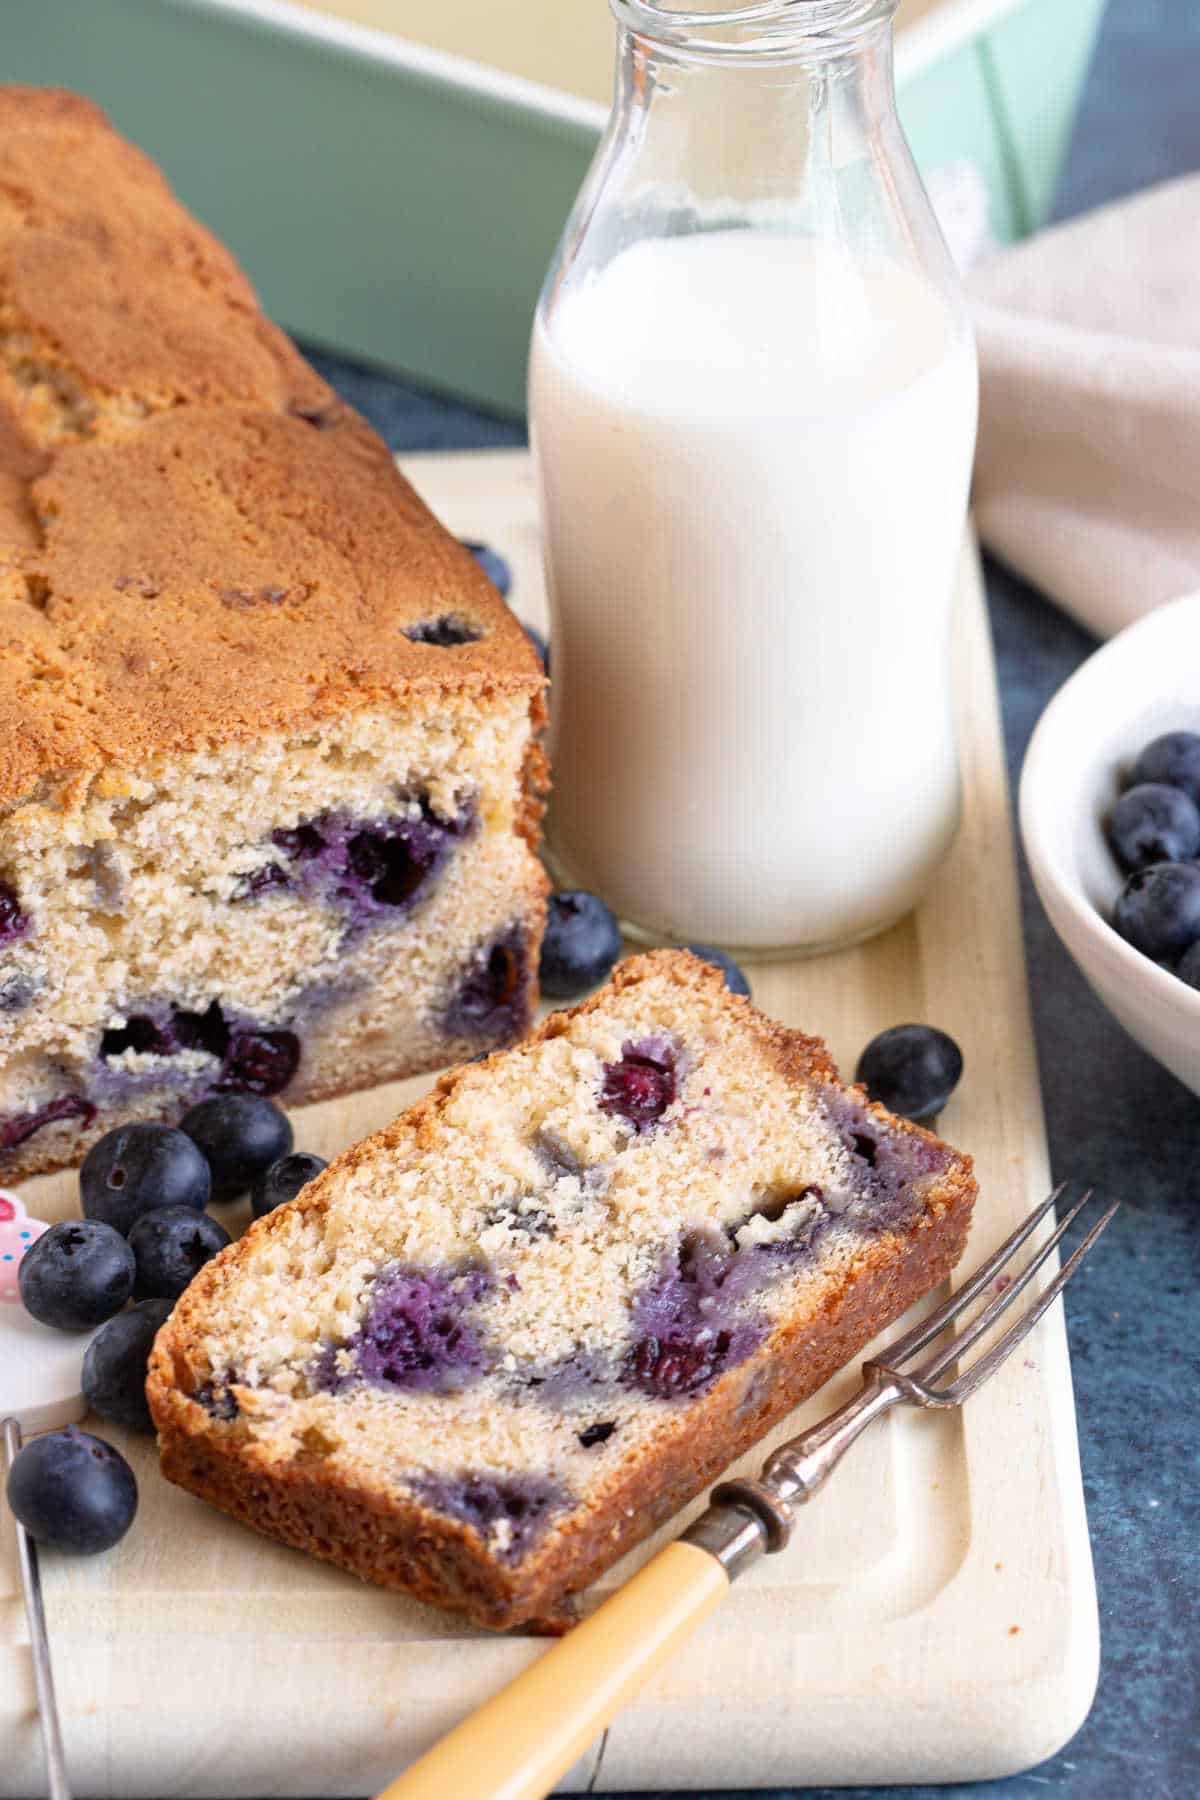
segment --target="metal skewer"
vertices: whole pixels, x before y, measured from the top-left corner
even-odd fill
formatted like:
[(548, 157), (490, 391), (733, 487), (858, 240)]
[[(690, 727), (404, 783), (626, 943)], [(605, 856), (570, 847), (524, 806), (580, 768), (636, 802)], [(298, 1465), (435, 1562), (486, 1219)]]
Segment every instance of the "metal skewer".
[[(68, 1779), (55, 1690), (36, 1545), (20, 1523), (16, 1521), (18, 1553), (26, 1613), (29, 1626), (42, 1740), (48, 1780), (48, 1800), (72, 1800)], [(9, 1416), (3, 1423), (6, 1471), (10, 1471), (22, 1446), (22, 1431), (17, 1419)]]

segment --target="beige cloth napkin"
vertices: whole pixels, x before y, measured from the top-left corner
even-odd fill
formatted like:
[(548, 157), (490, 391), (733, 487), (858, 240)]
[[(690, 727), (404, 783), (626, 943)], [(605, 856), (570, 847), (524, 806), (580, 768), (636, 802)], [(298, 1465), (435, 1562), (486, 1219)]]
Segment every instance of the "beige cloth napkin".
[(980, 535), (991, 550), (1096, 632), (1107, 636), (1164, 601), (1200, 587), (1200, 175), (1172, 182), (1053, 229), (973, 270), (968, 280), (981, 354), (981, 416), (973, 505)]

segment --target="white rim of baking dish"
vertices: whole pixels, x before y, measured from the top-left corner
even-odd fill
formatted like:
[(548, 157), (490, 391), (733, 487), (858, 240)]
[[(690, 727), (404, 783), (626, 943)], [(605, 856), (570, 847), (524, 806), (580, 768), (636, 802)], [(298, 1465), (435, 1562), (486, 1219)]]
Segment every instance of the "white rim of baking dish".
[(1087, 743), (1091, 696), (1113, 665), (1123, 661), (1132, 642), (1140, 646), (1159, 637), (1170, 640), (1179, 636), (1179, 619), (1194, 613), (1196, 634), (1200, 638), (1200, 594), (1199, 590), (1161, 606), (1127, 628), (1090, 656), (1056, 693), (1042, 713), (1028, 747), (1019, 783), (1019, 824), (1031, 872), (1056, 931), (1061, 936), (1050, 903), (1055, 902), (1090, 935), (1111, 968), (1141, 982), (1144, 993), (1192, 1016), (1200, 1034), (1200, 990), (1195, 990), (1127, 943), (1083, 891), (1074, 862), (1062, 847), (1068, 842), (1053, 811), (1053, 784), (1046, 776), (1075, 743)]

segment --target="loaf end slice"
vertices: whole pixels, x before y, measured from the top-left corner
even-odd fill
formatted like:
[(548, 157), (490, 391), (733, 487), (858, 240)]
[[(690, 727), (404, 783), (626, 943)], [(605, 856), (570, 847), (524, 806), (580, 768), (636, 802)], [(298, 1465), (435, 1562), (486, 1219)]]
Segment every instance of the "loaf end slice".
[(387, 448), (264, 316), (235, 261), (179, 203), (158, 171), (87, 102), (55, 91), (0, 85), (0, 1181), (13, 1182), (80, 1159), (104, 1132), (136, 1118), (173, 1122), (210, 1093), (256, 1092), (291, 1104), (437, 1067), (521, 1035), (532, 1017), (546, 884), (536, 853), (543, 784), (544, 673), (526, 635), (465, 548), (442, 527), (400, 475)]

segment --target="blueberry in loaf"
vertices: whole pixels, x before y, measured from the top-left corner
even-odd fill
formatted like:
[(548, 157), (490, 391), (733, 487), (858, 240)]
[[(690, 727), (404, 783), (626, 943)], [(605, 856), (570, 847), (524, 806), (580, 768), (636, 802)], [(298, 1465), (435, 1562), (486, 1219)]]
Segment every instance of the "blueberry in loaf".
[(721, 972), (683, 952), (656, 952), (621, 964), (611, 984), (577, 1009), (552, 1016), (520, 1046), (444, 1075), (428, 1099), (330, 1165), (295, 1201), (272, 1212), (199, 1274), (157, 1339), (147, 1384), (165, 1475), (252, 1526), (373, 1580), (496, 1628), (560, 1615), (564, 1602), (673, 1512), (952, 1268), (963, 1247), (975, 1190), (968, 1159), (842, 1085), (821, 1043), (772, 1023), (725, 987)]
[(398, 473), (383, 443), (324, 384), (262, 313), (233, 259), (178, 205), (155, 168), (86, 102), (51, 91), (0, 87), (0, 1181), (77, 1160), (104, 1131), (132, 1117), (174, 1120), (206, 1094), (244, 1091), (301, 1101), (441, 1065), (519, 1034), (531, 1016), (545, 889), (537, 858), (544, 676), (524, 634), (467, 550), (439, 526)]

